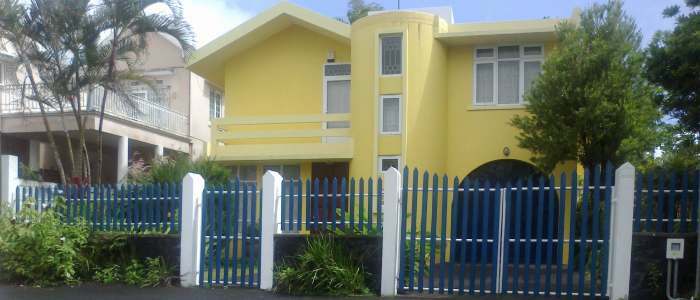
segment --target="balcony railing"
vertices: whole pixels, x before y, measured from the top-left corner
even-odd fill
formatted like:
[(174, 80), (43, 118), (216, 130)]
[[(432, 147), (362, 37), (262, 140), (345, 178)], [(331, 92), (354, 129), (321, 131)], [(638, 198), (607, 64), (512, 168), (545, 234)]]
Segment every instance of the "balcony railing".
[(353, 143), (350, 128), (325, 128), (327, 123), (350, 125), (350, 114), (315, 114), (311, 115), (244, 116), (235, 116), (216, 119), (212, 120), (212, 142), (211, 155), (218, 160), (267, 160), (322, 159), (351, 159), (353, 155)]
[[(146, 126), (181, 135), (188, 135), (188, 116), (172, 110), (161, 104), (155, 103), (134, 95), (130, 96), (128, 101), (124, 96), (108, 91), (105, 107), (105, 114), (114, 117), (131, 121)], [(40, 114), (39, 103), (30, 99), (24, 96), (32, 94), (29, 85), (0, 85), (0, 114)], [(81, 109), (86, 112), (98, 113), (104, 92), (104, 88), (98, 87), (81, 93)], [(45, 106), (46, 112), (55, 113), (60, 112), (59, 108)], [(64, 111), (69, 111), (71, 107), (64, 107)]]

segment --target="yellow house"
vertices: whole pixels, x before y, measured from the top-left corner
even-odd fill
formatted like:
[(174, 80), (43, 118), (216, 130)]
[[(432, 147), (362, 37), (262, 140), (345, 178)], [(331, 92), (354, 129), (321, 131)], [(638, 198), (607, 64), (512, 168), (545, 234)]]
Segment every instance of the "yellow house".
[(530, 153), (518, 147), (517, 130), (508, 124), (514, 115), (524, 112), (523, 94), (540, 72), (543, 61), (556, 45), (555, 27), (561, 19), (471, 23), (454, 23), (450, 8), (375, 12), (349, 25), (286, 2), (282, 2), (226, 33), (195, 52), (187, 67), (224, 91), (224, 116), (211, 122), (212, 136), (209, 151), (212, 158), (232, 167), (236, 175), (245, 180), (258, 180), (266, 169), (280, 170), (284, 177), (370, 177), (391, 166), (410, 166), (436, 173), (461, 177), (479, 170), (488, 176), (490, 167), (509, 175), (511, 169), (529, 168)]

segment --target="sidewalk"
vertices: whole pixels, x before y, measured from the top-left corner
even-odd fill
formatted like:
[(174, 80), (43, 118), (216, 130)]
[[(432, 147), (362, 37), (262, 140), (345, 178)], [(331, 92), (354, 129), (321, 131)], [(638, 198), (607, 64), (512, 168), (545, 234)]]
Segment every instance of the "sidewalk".
[[(262, 299), (300, 300), (309, 299), (315, 300), (330, 299), (337, 300), (346, 299), (350, 300), (365, 299), (382, 299), (378, 297), (348, 297), (344, 298), (334, 297), (295, 297), (279, 295), (255, 289), (235, 288), (181, 288), (177, 287), (157, 288), (141, 288), (119, 285), (111, 285), (105, 286), (93, 284), (86, 284), (74, 287), (39, 288), (14, 286), (2, 283), (0, 287), (0, 299), (27, 300), (112, 300), (120, 299), (139, 300), (155, 300), (159, 299), (170, 300), (207, 300), (240, 299), (249, 300)], [(532, 299), (543, 300), (556, 298), (512, 296), (446, 296), (423, 294), (425, 295), (399, 296), (398, 299), (472, 299), (491, 300)]]

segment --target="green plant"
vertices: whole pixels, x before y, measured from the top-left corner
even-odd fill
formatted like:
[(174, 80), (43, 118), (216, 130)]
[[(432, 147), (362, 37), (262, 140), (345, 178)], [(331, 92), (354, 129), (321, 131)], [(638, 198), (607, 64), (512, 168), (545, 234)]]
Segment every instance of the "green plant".
[(361, 264), (357, 263), (355, 256), (340, 247), (332, 236), (322, 235), (307, 239), (306, 247), (289, 261), (284, 261), (281, 266), (277, 268), (275, 273), (276, 291), (293, 295), (330, 295), (335, 296), (359, 294), (368, 294), (369, 290), (366, 285), (366, 274)]
[(19, 176), (21, 179), (37, 181), (41, 181), (42, 179), (40, 175), (37, 171), (33, 170), (23, 163), (20, 163), (19, 168), (20, 166), (19, 172)]
[(120, 269), (119, 265), (111, 265), (99, 269), (94, 273), (93, 280), (98, 282), (106, 284), (116, 283), (120, 281), (121, 279), (120, 273)]
[(171, 271), (166, 264), (162, 257), (158, 257), (154, 258), (146, 258), (144, 279), (140, 287), (155, 287), (161, 285), (170, 285), (170, 278)]
[(655, 263), (647, 263), (646, 266), (647, 272), (644, 279), (648, 288), (652, 291), (650, 296), (657, 298), (663, 296), (664, 286), (664, 278), (663, 274), (659, 268)]
[(130, 285), (140, 285), (144, 282), (145, 278), (145, 269), (143, 265), (136, 259), (132, 259), (132, 261), (127, 266), (125, 270), (124, 277), (124, 282)]
[[(404, 267), (405, 280), (408, 280), (409, 274), (412, 266), (414, 274), (414, 283), (417, 283), (419, 280), (418, 275), (421, 269), (420, 265), (421, 259), (420, 251), (421, 243), (420, 239), (416, 238), (414, 249), (414, 258), (412, 262), (408, 261), (410, 257), (410, 240), (406, 240), (404, 245), (404, 256), (406, 260)], [(429, 241), (426, 241), (425, 248), (425, 252), (423, 257), (425, 264), (423, 270), (427, 275), (430, 268), (430, 258), (431, 246)], [(436, 257), (440, 257), (439, 256), (436, 250)], [(421, 235), (418, 232), (417, 235)]]
[(231, 178), (230, 170), (222, 166), (210, 158), (202, 158), (192, 161), (188, 155), (182, 154), (178, 154), (155, 162), (147, 168), (143, 163), (134, 163), (129, 172), (129, 181), (135, 183), (177, 182), (178, 182), (189, 172), (193, 172), (202, 175), (208, 184), (218, 185), (227, 183)]
[(51, 208), (43, 212), (38, 212), (30, 207), (34, 205), (29, 201), (15, 217), (10, 217), (7, 209), (2, 209), (4, 213), (0, 220), (0, 272), (10, 279), (33, 285), (54, 285), (59, 283), (72, 284), (79, 282), (78, 269), (85, 259), (81, 254), (86, 245), (89, 231), (84, 220), (79, 219), (76, 224), (67, 224), (63, 222), (60, 208)]

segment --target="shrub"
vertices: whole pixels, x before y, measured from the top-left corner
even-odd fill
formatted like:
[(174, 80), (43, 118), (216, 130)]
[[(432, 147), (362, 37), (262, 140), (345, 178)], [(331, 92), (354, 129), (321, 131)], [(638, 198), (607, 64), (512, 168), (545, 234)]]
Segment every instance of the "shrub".
[(98, 282), (106, 284), (116, 283), (121, 280), (120, 269), (119, 265), (111, 265), (99, 269), (94, 273), (93, 279)]
[(369, 293), (366, 283), (366, 274), (361, 265), (356, 262), (353, 256), (338, 245), (332, 237), (326, 235), (307, 239), (307, 245), (301, 252), (293, 257), (289, 263), (285, 261), (275, 272), (277, 291), (294, 295), (328, 295), (337, 296)]
[[(86, 245), (88, 236), (88, 227), (83, 219), (74, 224), (67, 224), (62, 221), (62, 217), (58, 212), (51, 209), (40, 213), (32, 209), (33, 203), (30, 198), (25, 207), (13, 218), (9, 218), (8, 209), (1, 210), (6, 213), (0, 219), (0, 271), (10, 279), (33, 285), (54, 285), (59, 283), (74, 284), (78, 282), (77, 270), (85, 258), (81, 254), (83, 249)], [(60, 201), (57, 201), (56, 207), (60, 207)]]
[(140, 285), (144, 282), (145, 272), (144, 266), (137, 260), (133, 259), (125, 269), (124, 278), (124, 282), (130, 285)]
[(141, 287), (155, 287), (161, 285), (170, 285), (170, 274), (172, 273), (170, 269), (166, 264), (162, 257), (158, 257), (156, 258), (146, 258), (145, 271), (145, 275)]
[(209, 158), (202, 158), (192, 161), (188, 155), (183, 154), (179, 154), (172, 157), (167, 158), (154, 162), (151, 166), (147, 167), (143, 162), (134, 164), (130, 167), (129, 174), (129, 181), (135, 183), (180, 182), (185, 175), (189, 172), (199, 173), (205, 179), (208, 184), (223, 184), (231, 179), (231, 174), (229, 170)]

